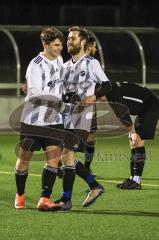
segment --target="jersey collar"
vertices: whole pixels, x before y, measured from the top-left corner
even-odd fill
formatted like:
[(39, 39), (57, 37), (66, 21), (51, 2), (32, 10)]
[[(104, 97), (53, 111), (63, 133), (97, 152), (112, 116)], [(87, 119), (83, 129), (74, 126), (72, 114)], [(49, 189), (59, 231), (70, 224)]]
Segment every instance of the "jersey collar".
[(39, 55), (46, 61), (50, 63), (53, 63), (57, 61), (57, 58), (53, 60), (50, 60), (43, 55), (43, 51), (42, 53), (41, 51)]
[(75, 62), (73, 62), (73, 58), (70, 59), (70, 65), (74, 66), (72, 65), (76, 66), (79, 62), (81, 62), (85, 56), (87, 56), (87, 54), (84, 54), (82, 57)]

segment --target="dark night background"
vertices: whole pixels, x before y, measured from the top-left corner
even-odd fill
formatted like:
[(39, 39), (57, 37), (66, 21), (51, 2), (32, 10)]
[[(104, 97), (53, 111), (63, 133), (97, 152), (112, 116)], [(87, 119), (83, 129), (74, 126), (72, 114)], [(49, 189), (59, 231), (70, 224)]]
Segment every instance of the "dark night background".
[(71, 24), (99, 26), (136, 26), (159, 27), (159, 19), (158, 15), (159, 5), (159, 0), (153, 0), (149, 1), (145, 0), (107, 0), (103, 1), (99, 0), (89, 1), (83, 0), (73, 1), (51, 0), (37, 1), (33, 0), (23, 1), (5, 1), (1, 0), (0, 7), (0, 24), (3, 25), (7, 24), (10, 25), (14, 24), (19, 25), (46, 25), (50, 24), (55, 25), (69, 25)]
[[(14, 38), (16, 42), (20, 58), (20, 82), (24, 83), (26, 69), (31, 59), (37, 55), (42, 49), (41, 42), (39, 36), (44, 25), (61, 26), (69, 26), (76, 25), (85, 26), (126, 27), (131, 30), (131, 27), (138, 27), (139, 31), (135, 33), (143, 46), (146, 65), (146, 80), (148, 84), (154, 83), (159, 84), (159, 50), (158, 46), (159, 40), (159, 0), (153, 0), (149, 1), (145, 0), (101, 0), (89, 1), (83, 0), (73, 1), (51, 0), (37, 1), (33, 0), (23, 1), (15, 1), (1, 0), (0, 7), (0, 28), (8, 29)], [(105, 69), (108, 78), (115, 80), (129, 81), (133, 82), (142, 83), (143, 79), (143, 65), (139, 51), (139, 46), (137, 47), (135, 42), (131, 36), (121, 31), (120, 33), (108, 32), (101, 30), (103, 32), (94, 32), (98, 38), (101, 45), (104, 57)], [(0, 55), (4, 57), (0, 59), (0, 83), (16, 83), (17, 75), (17, 64), (13, 47), (9, 39), (3, 31), (0, 31)], [(16, 94), (16, 89), (0, 89), (0, 95), (9, 94)], [(65, 45), (62, 55), (65, 62), (69, 57)], [(95, 57), (100, 61), (99, 52), (99, 47)], [(37, 29), (37, 25), (42, 26)], [(67, 35), (66, 30), (64, 35)]]

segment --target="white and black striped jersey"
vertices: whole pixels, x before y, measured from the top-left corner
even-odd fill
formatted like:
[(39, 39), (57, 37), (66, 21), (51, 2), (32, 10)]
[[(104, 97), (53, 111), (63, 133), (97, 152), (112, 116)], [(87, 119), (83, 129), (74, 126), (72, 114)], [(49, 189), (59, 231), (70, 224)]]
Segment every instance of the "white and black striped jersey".
[(64, 89), (65, 93), (75, 92), (81, 99), (87, 96), (89, 96), (93, 95), (95, 91), (95, 87), (97, 83), (102, 84), (102, 82), (104, 82), (109, 81), (107, 77), (103, 71), (99, 62), (99, 61), (92, 57), (85, 54), (85, 55), (80, 58), (77, 62), (73, 63), (72, 59), (64, 63)]
[[(77, 62), (73, 63), (72, 59), (68, 61), (64, 64), (64, 78), (63, 76), (64, 84), (64, 94), (74, 93), (82, 99), (88, 96), (94, 95), (95, 91), (95, 88), (97, 83), (102, 84), (102, 82), (104, 82), (109, 81), (107, 77), (103, 71), (100, 64), (98, 60), (85, 54), (80, 58)], [(80, 112), (78, 113), (77, 107), (76, 105), (74, 109), (72, 106), (70, 113), (65, 115), (64, 122), (64, 124), (65, 128), (72, 129), (81, 129), (85, 130), (90, 131), (93, 113), (93, 106), (85, 107), (82, 112), (80, 107)]]
[(63, 123), (62, 119), (62, 115), (54, 109), (50, 103), (52, 101), (61, 101), (62, 97), (63, 85), (61, 78), (62, 70), (62, 61), (60, 56), (54, 60), (49, 60), (41, 53), (31, 61), (27, 69), (26, 76), (28, 91), (27, 95), (25, 99), (25, 105), (23, 111), (22, 118), (21, 116), (21, 121), (27, 124), (43, 126), (48, 125), (54, 125)]

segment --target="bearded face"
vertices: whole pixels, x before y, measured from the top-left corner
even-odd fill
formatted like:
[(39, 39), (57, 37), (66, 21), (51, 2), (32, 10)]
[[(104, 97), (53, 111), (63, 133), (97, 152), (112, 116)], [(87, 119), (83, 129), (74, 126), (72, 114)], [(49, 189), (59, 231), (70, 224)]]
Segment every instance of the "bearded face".
[(68, 53), (72, 54), (70, 55), (75, 55), (79, 53), (81, 49), (81, 43), (77, 43), (79, 44), (67, 44)]
[(81, 40), (79, 34), (79, 32), (77, 31), (73, 31), (69, 33), (67, 43), (67, 47), (68, 53), (72, 54), (70, 55), (75, 55), (79, 53), (81, 50)]

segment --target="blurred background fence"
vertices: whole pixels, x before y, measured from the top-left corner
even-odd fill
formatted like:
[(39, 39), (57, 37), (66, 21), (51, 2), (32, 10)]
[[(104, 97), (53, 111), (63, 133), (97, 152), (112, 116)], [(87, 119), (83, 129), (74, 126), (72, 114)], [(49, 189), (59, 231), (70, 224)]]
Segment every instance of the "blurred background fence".
[[(159, 38), (159, 28), (123, 27), (97, 27), (89, 26), (91, 27), (86, 27), (92, 37), (93, 36), (96, 40), (98, 50), (95, 57), (100, 61), (103, 69), (110, 79), (118, 81), (118, 80), (131, 82), (140, 84), (152, 89), (157, 95), (159, 92), (159, 50), (158, 46)], [(44, 26), (34, 26), (0, 25), (0, 102), (1, 109), (0, 126), (0, 130), (5, 130), (9, 129), (8, 119), (13, 110), (22, 103), (24, 99), (24, 95), (21, 88), (25, 81), (25, 75), (26, 69), (31, 59), (37, 55), (42, 49), (39, 35)], [(67, 36), (67, 26), (55, 26)], [(64, 46), (63, 57), (65, 62), (69, 57), (66, 50), (66, 46)], [(119, 13), (116, 12), (116, 19)]]

